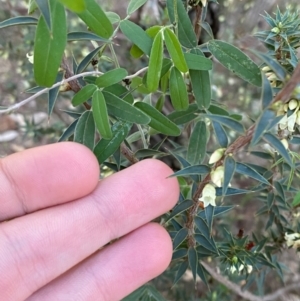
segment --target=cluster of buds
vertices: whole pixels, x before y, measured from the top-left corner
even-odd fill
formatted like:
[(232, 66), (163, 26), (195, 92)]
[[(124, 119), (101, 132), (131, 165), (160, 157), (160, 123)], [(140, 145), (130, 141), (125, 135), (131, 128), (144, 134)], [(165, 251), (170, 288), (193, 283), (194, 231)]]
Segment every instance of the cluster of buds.
[(265, 74), (268, 80), (269, 80), (272, 87), (280, 87), (280, 85), (278, 85), (278, 82), (279, 80), (275, 73), (267, 66), (266, 66), (261, 69)]
[(230, 267), (230, 273), (233, 274), (237, 272), (239, 274), (244, 270), (248, 273), (246, 274), (250, 274), (251, 273), (253, 269), (252, 265), (246, 265), (246, 266), (242, 264), (241, 264), (238, 269), (233, 265)]
[(296, 125), (300, 125), (300, 102), (296, 99), (293, 98), (287, 103), (282, 104), (277, 112), (277, 116), (283, 115), (283, 117), (279, 122), (278, 127), (279, 125), (279, 130), (285, 130), (287, 129), (290, 133), (294, 132), (295, 128)]
[[(204, 208), (208, 206), (209, 204), (213, 206), (216, 206), (215, 200), (216, 198), (216, 191), (215, 186), (220, 187), (221, 187), (223, 182), (224, 176), (224, 166), (218, 166), (217, 168), (210, 172), (211, 183), (206, 184), (202, 192), (202, 196), (203, 197), (199, 198), (199, 201), (203, 202), (203, 206)], [(222, 158), (224, 154), (226, 149), (224, 148), (220, 148), (213, 152), (210, 158), (209, 163), (209, 164), (213, 164), (217, 162)]]

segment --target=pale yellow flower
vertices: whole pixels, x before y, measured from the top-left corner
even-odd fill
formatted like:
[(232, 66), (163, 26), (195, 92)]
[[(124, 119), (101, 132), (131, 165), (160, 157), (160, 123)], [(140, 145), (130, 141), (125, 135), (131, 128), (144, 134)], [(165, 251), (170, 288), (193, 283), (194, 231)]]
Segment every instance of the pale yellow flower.
[(285, 233), (285, 237), (286, 243), (288, 247), (292, 247), (296, 249), (299, 248), (300, 248), (300, 233), (295, 233), (289, 234)]
[(217, 187), (221, 187), (223, 182), (224, 176), (224, 166), (218, 166), (217, 168), (210, 173), (211, 179), (211, 180)]
[(226, 148), (220, 148), (216, 150), (212, 153), (212, 154), (209, 161), (209, 164), (211, 164), (215, 163), (221, 159), (225, 152)]
[(206, 184), (202, 192), (202, 197), (198, 200), (204, 203), (203, 204), (204, 208), (208, 206), (209, 204), (213, 206), (216, 206), (215, 200), (216, 198), (216, 190), (214, 186), (210, 184)]

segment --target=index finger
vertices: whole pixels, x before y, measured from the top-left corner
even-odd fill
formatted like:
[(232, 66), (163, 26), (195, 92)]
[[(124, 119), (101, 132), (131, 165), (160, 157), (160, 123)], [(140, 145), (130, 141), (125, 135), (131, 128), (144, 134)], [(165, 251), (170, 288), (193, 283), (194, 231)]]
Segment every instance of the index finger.
[(23, 215), (41, 209), (70, 201), (84, 196), (93, 191), (97, 184), (99, 179), (99, 168), (97, 160), (91, 151), (82, 145), (70, 142), (64, 142), (62, 143), (54, 144), (35, 148), (11, 155), (0, 160), (0, 222), (9, 219)]

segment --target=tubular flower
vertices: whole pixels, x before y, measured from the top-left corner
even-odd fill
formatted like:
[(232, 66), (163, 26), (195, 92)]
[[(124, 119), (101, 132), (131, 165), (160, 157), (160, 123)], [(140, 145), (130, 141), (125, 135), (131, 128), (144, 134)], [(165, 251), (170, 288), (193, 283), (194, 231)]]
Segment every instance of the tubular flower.
[(241, 271), (245, 269), (247, 272), (247, 274), (250, 274), (251, 273), (253, 269), (252, 265), (246, 265), (246, 266), (242, 264), (240, 265), (238, 271), (237, 268), (235, 266), (231, 266), (230, 269), (230, 271), (233, 275), (236, 272), (238, 272), (239, 275)]
[(202, 197), (198, 200), (204, 203), (203, 204), (204, 208), (208, 206), (209, 204), (213, 206), (216, 206), (215, 200), (216, 198), (216, 190), (214, 186), (210, 184), (206, 184), (202, 192)]
[(222, 185), (222, 184), (224, 177), (224, 167), (222, 166), (218, 166), (215, 170), (210, 173), (211, 179), (211, 180), (217, 187), (221, 187)]
[(289, 234), (285, 233), (285, 237), (286, 243), (288, 247), (292, 247), (296, 249), (300, 248), (300, 233), (295, 233)]
[(221, 159), (225, 152), (226, 148), (220, 148), (216, 150), (212, 153), (212, 154), (209, 161), (209, 164), (211, 164), (215, 163)]
[[(299, 105), (299, 101), (295, 99), (291, 99), (289, 102), (289, 103), (283, 105), (283, 110), (278, 110), (282, 113), (282, 111), (286, 112), (283, 117), (279, 122), (279, 128), (280, 130), (284, 130), (286, 129), (290, 132), (294, 132), (296, 123), (297, 124), (300, 123), (300, 118), (298, 118), (298, 116), (300, 117), (300, 115), (298, 114), (300, 106)], [(288, 110), (291, 111), (293, 111), (292, 112), (288, 117)]]

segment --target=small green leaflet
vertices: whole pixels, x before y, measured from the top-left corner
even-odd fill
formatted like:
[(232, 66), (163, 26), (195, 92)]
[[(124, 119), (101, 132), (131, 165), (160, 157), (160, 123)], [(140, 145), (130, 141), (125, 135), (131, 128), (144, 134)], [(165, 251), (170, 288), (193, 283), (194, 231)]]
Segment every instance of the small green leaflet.
[(118, 121), (113, 125), (112, 130), (112, 137), (110, 140), (102, 139), (97, 144), (94, 149), (94, 153), (96, 156), (100, 164), (102, 163), (108, 158), (116, 151), (127, 136), (133, 124), (121, 121)]
[(212, 61), (204, 56), (199, 55), (191, 53), (184, 53), (185, 60), (188, 66), (188, 69), (195, 70), (211, 70), (212, 68)]
[(170, 75), (169, 83), (170, 95), (173, 107), (177, 111), (187, 110), (189, 105), (189, 102), (188, 95), (185, 82), (181, 72), (175, 67), (172, 67)]
[(85, 86), (80, 90), (80, 91), (75, 94), (72, 100), (72, 104), (73, 106), (77, 106), (85, 102), (91, 98), (93, 94), (97, 89), (97, 86), (93, 84), (89, 84)]
[(95, 125), (93, 115), (91, 111), (85, 111), (81, 116), (78, 121), (75, 128), (74, 139), (74, 141), (82, 144), (93, 150), (94, 146), (95, 129)]
[(151, 118), (149, 125), (151, 127), (159, 132), (169, 136), (179, 136), (180, 134), (180, 130), (177, 126), (176, 124), (175, 124), (164, 115), (156, 109), (150, 105), (146, 103), (142, 102), (139, 102), (135, 103), (135, 106), (146, 114)]
[(156, 36), (153, 43), (150, 55), (149, 62), (149, 66), (147, 74), (147, 88), (148, 88), (150, 92), (155, 92), (158, 88), (161, 75), (162, 64), (163, 60), (163, 39), (162, 34), (161, 32), (156, 35)]
[(51, 12), (52, 22), (52, 31), (50, 33), (44, 18), (41, 14), (37, 27), (35, 36), (34, 53), (34, 73), (35, 79), (38, 85), (48, 87), (52, 86), (55, 81), (65, 48), (67, 40), (67, 31), (65, 11), (63, 5), (56, 1), (50, 1), (49, 3)]
[(35, 25), (38, 23), (38, 19), (34, 18), (35, 17), (19, 16), (21, 17), (16, 17), (5, 20), (1, 22), (0, 23), (0, 29), (11, 26), (22, 25)]
[(207, 131), (205, 122), (201, 121), (200, 121), (198, 122), (197, 122), (193, 130), (189, 141), (187, 155), (187, 159), (191, 165), (199, 164), (200, 163), (204, 160), (206, 152), (207, 138)]
[(122, 68), (118, 68), (109, 71), (97, 78), (96, 83), (96, 84), (99, 88), (106, 87), (113, 85), (120, 82), (123, 79), (128, 75), (127, 70)]
[(91, 31), (92, 31), (101, 37), (108, 39), (110, 38), (113, 33), (113, 27), (110, 21), (102, 9), (95, 0), (85, 0), (85, 10), (84, 10), (80, 12), (76, 12), (78, 16), (82, 19)]
[(110, 139), (112, 138), (112, 134), (110, 126), (108, 114), (105, 99), (102, 92), (100, 90), (96, 90), (93, 95), (92, 100), (92, 110), (95, 122), (98, 130), (102, 138), (106, 139)]
[(137, 10), (147, 2), (147, 0), (131, 0), (128, 5), (127, 10), (127, 15), (131, 15), (133, 13)]
[(208, 48), (212, 54), (216, 57), (221, 64), (229, 70), (233, 72), (238, 76), (250, 83), (256, 86), (261, 86), (262, 84), (261, 76), (261, 72), (259, 68), (249, 57), (236, 47), (228, 43), (222, 41), (216, 40), (210, 40), (208, 43)]
[(166, 46), (172, 60), (176, 68), (180, 71), (184, 73), (188, 72), (188, 67), (180, 44), (176, 36), (173, 32), (173, 31), (168, 28), (165, 28), (164, 33), (164, 37)]

